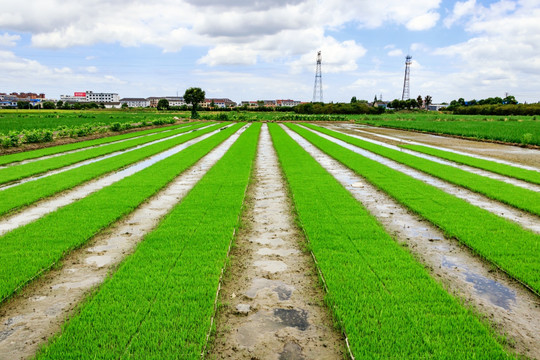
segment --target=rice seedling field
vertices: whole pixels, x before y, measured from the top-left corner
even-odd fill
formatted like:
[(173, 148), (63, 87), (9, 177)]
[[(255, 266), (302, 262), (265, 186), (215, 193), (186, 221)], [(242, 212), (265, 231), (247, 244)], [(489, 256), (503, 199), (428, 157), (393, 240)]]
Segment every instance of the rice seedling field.
[(474, 139), (485, 140), (492, 140), (515, 144), (540, 146), (540, 122), (537, 117), (525, 116), (492, 116), (470, 115), (466, 116), (460, 115), (434, 114), (412, 114), (408, 115), (398, 114), (386, 115), (379, 117), (369, 116), (361, 117), (356, 121), (361, 124), (365, 124), (378, 127), (383, 127), (410, 130), (440, 134), (455, 135)]
[[(362, 138), (362, 127), (292, 122), (265, 122), (266, 118), (253, 122), (193, 122), (0, 156), (0, 358), (73, 359), (144, 358), (175, 359), (258, 358), (479, 359), (540, 358), (540, 201), (538, 188), (540, 169), (499, 159), (495, 153), (480, 159), (471, 154), (424, 145), (402, 144), (406, 152)], [(530, 184), (527, 188), (414, 155), (418, 152)], [(430, 178), (462, 190), (465, 195), (455, 196)], [(523, 219), (509, 217), (497, 210), (499, 206), (518, 212)], [(494, 208), (482, 207), (466, 198), (472, 193)], [(423, 174), (424, 178), (414, 177), (403, 168)], [(507, 145), (499, 145), (501, 153), (513, 150)]]

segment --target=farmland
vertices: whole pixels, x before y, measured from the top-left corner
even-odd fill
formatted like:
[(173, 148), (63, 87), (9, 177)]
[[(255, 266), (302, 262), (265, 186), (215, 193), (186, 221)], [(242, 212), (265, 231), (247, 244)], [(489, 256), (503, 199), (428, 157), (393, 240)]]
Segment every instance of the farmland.
[[(371, 123), (373, 119), (343, 116), (342, 123), (292, 114), (230, 114), (226, 117), (209, 113), (205, 121), (179, 124), (0, 156), (0, 358), (60, 359), (65, 358), (270, 358), (477, 359), (540, 358), (540, 150), (454, 139), (452, 145), (432, 135), (409, 132), (359, 126), (349, 120)], [(50, 119), (50, 128), (84, 124), (88, 119), (106, 123), (144, 121), (161, 113), (66, 112), (62, 119), (50, 112), (3, 112), (0, 129), (33, 131)], [(392, 114), (387, 123), (407, 123), (417, 130), (468, 128), (469, 123), (504, 124), (490, 127), (472, 127), (459, 135), (522, 143), (524, 132), (535, 131), (536, 121), (488, 121), (473, 117), (455, 127), (450, 120), (398, 119)], [(523, 125), (517, 133), (506, 129), (513, 124)], [(498, 139), (505, 130), (509, 138)]]

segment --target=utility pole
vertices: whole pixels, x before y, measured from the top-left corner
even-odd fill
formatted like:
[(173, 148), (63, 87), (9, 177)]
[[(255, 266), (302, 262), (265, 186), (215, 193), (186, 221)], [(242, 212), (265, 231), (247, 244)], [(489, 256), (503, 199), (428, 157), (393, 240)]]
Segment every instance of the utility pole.
[[(321, 66), (322, 60), (322, 58), (321, 51), (318, 51), (317, 56), (315, 79), (313, 94), (313, 98), (312, 103), (319, 102), (323, 102), (322, 76)], [(318, 95), (318, 102), (317, 99), (317, 93)]]
[(409, 100), (410, 98), (410, 88), (409, 84), (410, 70), (410, 66), (412, 62), (412, 56), (408, 55), (406, 57), (404, 83), (403, 87), (402, 100)]

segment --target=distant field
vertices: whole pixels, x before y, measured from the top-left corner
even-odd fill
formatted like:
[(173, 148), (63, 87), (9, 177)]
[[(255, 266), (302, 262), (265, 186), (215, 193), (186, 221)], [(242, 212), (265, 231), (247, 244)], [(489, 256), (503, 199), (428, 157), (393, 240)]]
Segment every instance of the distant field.
[(188, 112), (170, 112), (162, 113), (146, 111), (144, 112), (122, 111), (117, 110), (107, 111), (86, 111), (52, 110), (0, 110), (0, 133), (6, 133), (13, 130), (54, 129), (64, 125), (68, 127), (79, 126), (84, 124), (99, 123), (109, 124), (117, 122), (122, 123), (131, 122), (150, 121), (158, 119), (168, 119), (175, 116), (180, 117), (188, 116)]
[(540, 121), (536, 117), (524, 116), (490, 116), (476, 115), (472, 116), (439, 114), (395, 114), (379, 116), (360, 116), (357, 120), (358, 123), (381, 127), (386, 127), (422, 131), (439, 134), (445, 134), (462, 136), (477, 139), (483, 139), (501, 141), (510, 143), (521, 144), (540, 145)]

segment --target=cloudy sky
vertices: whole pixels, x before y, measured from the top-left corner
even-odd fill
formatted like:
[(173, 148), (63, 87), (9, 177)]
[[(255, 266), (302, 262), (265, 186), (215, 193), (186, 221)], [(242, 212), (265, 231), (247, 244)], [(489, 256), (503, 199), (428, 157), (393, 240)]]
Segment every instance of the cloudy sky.
[(183, 94), (187, 87), (198, 86), (205, 90), (208, 97), (228, 97), (235, 101), (288, 98), (305, 101), (312, 100), (317, 50), (323, 51), (322, 78), (325, 101), (349, 101), (351, 97), (372, 100), (376, 94), (386, 100), (402, 97), (405, 54), (412, 54), (411, 97), (431, 95), (436, 103), (462, 97), (469, 99), (502, 96), (507, 92), (522, 102), (540, 102), (540, 0), (471, 0), (460, 2), (441, 0), (238, 0), (229, 2), (216, 0), (91, 0), (81, 1), (47, 0), (20, 1), (2, 1), (0, 16), (0, 92), (45, 92), (50, 99), (77, 91), (116, 92), (122, 97), (141, 97)]

